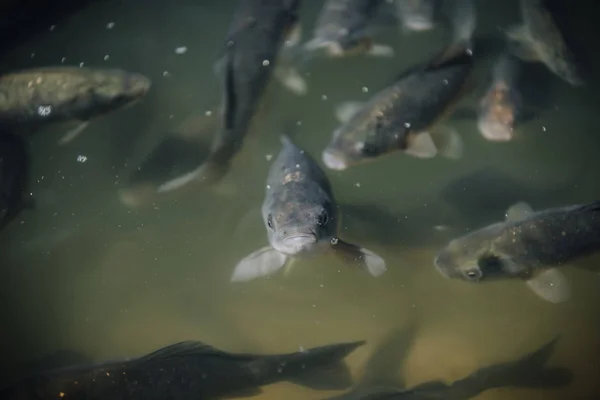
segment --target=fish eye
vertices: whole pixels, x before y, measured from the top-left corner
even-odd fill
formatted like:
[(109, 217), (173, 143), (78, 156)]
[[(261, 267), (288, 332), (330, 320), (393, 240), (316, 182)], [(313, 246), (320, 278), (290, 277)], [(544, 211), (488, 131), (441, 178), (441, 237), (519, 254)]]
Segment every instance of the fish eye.
[(325, 210), (319, 217), (318, 224), (322, 226), (326, 225), (329, 219), (328, 214)]
[(272, 214), (269, 214), (267, 220), (267, 224), (270, 229), (273, 229), (273, 227)]
[(470, 269), (465, 271), (464, 275), (467, 280), (474, 281), (479, 281), (482, 277), (482, 272), (477, 268), (472, 268)]

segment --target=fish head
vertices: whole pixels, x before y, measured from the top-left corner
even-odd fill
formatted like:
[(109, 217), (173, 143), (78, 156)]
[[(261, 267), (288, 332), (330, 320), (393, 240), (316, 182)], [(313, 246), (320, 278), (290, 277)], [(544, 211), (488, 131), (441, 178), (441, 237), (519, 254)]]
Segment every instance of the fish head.
[(307, 204), (299, 202), (289, 201), (280, 206), (265, 213), (265, 223), (267, 230), (270, 244), (279, 252), (290, 256), (294, 256), (315, 251), (322, 246), (330, 242), (335, 229), (334, 219), (335, 219), (333, 207), (329, 204)]
[[(333, 138), (322, 153), (322, 160), (327, 168), (340, 171), (382, 155), (389, 151), (389, 143), (385, 140), (388, 136), (383, 131), (384, 127), (379, 118), (371, 118), (368, 116), (357, 115), (356, 118), (352, 118), (346, 123), (336, 129), (333, 134)], [(394, 134), (394, 140), (403, 132), (398, 134)]]
[(480, 132), (487, 140), (494, 141), (510, 141), (514, 135), (514, 128), (517, 116), (518, 108), (517, 98), (515, 98), (516, 94), (511, 93), (510, 87), (503, 82), (498, 82), (492, 86), (482, 101), (478, 118), (478, 128)]
[(115, 110), (133, 103), (145, 96), (148, 92), (151, 86), (151, 80), (143, 75), (119, 70), (98, 71), (93, 73), (93, 84), (91, 88), (95, 100), (99, 106), (104, 106), (105, 108)]
[(453, 240), (436, 255), (434, 262), (436, 269), (447, 278), (476, 282), (500, 278), (522, 276), (527, 273), (524, 267), (520, 267), (510, 256), (498, 250), (494, 245), (494, 241), (502, 224), (498, 223), (460, 238)]

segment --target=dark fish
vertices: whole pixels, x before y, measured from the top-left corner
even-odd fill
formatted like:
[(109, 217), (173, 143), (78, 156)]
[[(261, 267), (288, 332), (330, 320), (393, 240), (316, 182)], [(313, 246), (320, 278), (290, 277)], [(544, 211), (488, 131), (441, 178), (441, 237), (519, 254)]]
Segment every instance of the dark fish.
[(360, 53), (365, 53), (375, 56), (394, 56), (393, 47), (373, 42), (371, 29), (377, 14), (386, 0), (327, 0), (323, 6), (317, 20), (312, 39), (305, 43), (304, 50), (310, 52), (322, 50), (328, 57), (340, 57)]
[(453, 240), (437, 254), (434, 262), (438, 270), (446, 277), (460, 279), (470, 282), (516, 278), (524, 280), (537, 295), (547, 301), (555, 303), (566, 301), (570, 294), (569, 286), (564, 276), (556, 267), (564, 266), (570, 262), (600, 250), (600, 201), (584, 205), (576, 205), (534, 212), (526, 203), (518, 203), (507, 211), (506, 221), (493, 224), (462, 237)]
[(29, 185), (30, 161), (29, 148), (25, 138), (0, 130), (0, 229), (6, 227), (24, 208), (32, 208), (34, 204), (33, 199), (28, 191)]
[(501, 363), (482, 368), (462, 379), (449, 384), (439, 381), (426, 382), (409, 389), (385, 387), (372, 387), (371, 392), (358, 396), (338, 397), (334, 399), (357, 400), (431, 400), (435, 399), (456, 400), (466, 400), (477, 396), (483, 392), (491, 389), (505, 387), (528, 388), (556, 388), (568, 386), (574, 378), (570, 370), (558, 367), (554, 368), (545, 368), (544, 366), (553, 353), (557, 338), (537, 350), (515, 361)]
[(365, 342), (344, 343), (320, 347), (296, 353), (273, 355), (231, 354), (196, 341), (189, 341), (171, 345), (139, 358), (95, 365), (68, 367), (34, 375), (5, 390), (0, 397), (4, 399), (75, 399), (98, 400), (140, 399), (149, 400), (156, 399), (201, 400), (238, 396), (250, 396), (259, 394), (262, 386), (281, 381), (289, 381), (312, 388), (336, 390), (351, 386), (351, 376), (342, 359)]
[(266, 194), (262, 207), (262, 214), (270, 245), (257, 250), (239, 262), (232, 276), (231, 281), (246, 281), (271, 274), (283, 267), (288, 259), (333, 250), (336, 255), (355, 260), (368, 269), (369, 273), (374, 276), (379, 276), (386, 271), (384, 260), (373, 252), (345, 242), (337, 237), (338, 221), (337, 206), (328, 180), (324, 172), (311, 157), (292, 143), (287, 137), (283, 136), (282, 141), (283, 148), (271, 166), (267, 180)]
[(198, 174), (209, 154), (210, 137), (218, 126), (216, 110), (211, 109), (201, 114), (194, 114), (187, 118), (178, 126), (176, 130), (166, 135), (151, 151), (128, 177), (125, 186), (119, 190), (119, 197), (121, 202), (130, 207), (135, 207), (150, 202), (158, 195), (178, 189), (196, 180)]
[(428, 158), (434, 156), (439, 152), (450, 158), (458, 158), (462, 156), (462, 142), (459, 135), (453, 130), (436, 124), (438, 120), (448, 114), (464, 92), (473, 67), (472, 56), (470, 50), (471, 36), (475, 27), (475, 16), (472, 7), (457, 15), (464, 23), (456, 30), (454, 39), (451, 45), (441, 56), (427, 66), (409, 73), (395, 83), (376, 94), (366, 104), (348, 103), (339, 108), (337, 114), (343, 124), (334, 131), (332, 139), (322, 155), (324, 164), (330, 169), (343, 170), (353, 165), (398, 151), (417, 157)]
[(235, 12), (225, 42), (223, 54), (219, 60), (215, 62), (214, 69), (220, 81), (222, 90), (221, 125), (215, 135), (207, 162), (196, 172), (196, 178), (213, 182), (220, 180), (228, 171), (231, 161), (241, 148), (265, 89), (273, 74), (289, 89), (298, 94), (306, 93), (306, 85), (303, 79), (291, 65), (284, 65), (282, 53), (286, 47), (293, 48), (299, 40), (297, 26), (299, 9), (301, 4), (301, 0), (241, 0)]
[(439, 17), (441, 10), (442, 0), (395, 0), (398, 16), (403, 29), (411, 31), (426, 31), (434, 28)]
[(551, 13), (543, 0), (520, 0), (522, 25), (512, 29), (507, 33), (509, 38), (516, 42), (517, 46), (513, 48), (514, 53), (525, 60), (532, 61), (539, 61), (545, 64), (550, 71), (572, 85), (577, 86), (584, 84), (579, 67), (571, 50), (566, 43), (564, 36)]
[(48, 123), (63, 121), (80, 121), (81, 125), (61, 139), (61, 143), (67, 143), (83, 130), (90, 119), (112, 112), (131, 104), (143, 97), (150, 90), (151, 83), (149, 79), (141, 75), (116, 69), (97, 69), (70, 67), (47, 67), (21, 71), (0, 76), (0, 124), (12, 126), (21, 125), (37, 126)]

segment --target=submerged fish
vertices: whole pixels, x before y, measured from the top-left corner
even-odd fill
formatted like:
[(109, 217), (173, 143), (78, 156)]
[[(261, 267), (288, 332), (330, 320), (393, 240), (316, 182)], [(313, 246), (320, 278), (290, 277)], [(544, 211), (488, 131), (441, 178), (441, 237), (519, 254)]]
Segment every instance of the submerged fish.
[(494, 66), (493, 71), (492, 83), (480, 102), (477, 122), (478, 128), (483, 137), (491, 141), (510, 141), (514, 136), (515, 127), (522, 121), (524, 114), (524, 107), (522, 95), (520, 88), (521, 72), (521, 62), (516, 58), (509, 54), (504, 54), (499, 59)]
[(168, 346), (142, 357), (124, 361), (109, 362), (97, 365), (67, 367), (33, 375), (0, 393), (2, 399), (75, 399), (98, 400), (141, 399), (147, 400), (158, 399), (198, 400), (217, 399), (235, 396), (251, 396), (259, 394), (262, 386), (281, 381), (287, 381), (319, 389), (342, 389), (351, 385), (351, 376), (342, 359), (365, 342), (337, 344), (315, 348), (296, 353), (273, 355), (231, 354), (196, 341), (189, 341)]
[(600, 250), (600, 201), (584, 205), (577, 205), (534, 212), (526, 203), (518, 203), (507, 211), (506, 221), (493, 224), (452, 241), (438, 253), (434, 261), (437, 268), (444, 276), (474, 282), (507, 278), (516, 278), (524, 280), (531, 289), (544, 300), (555, 303), (566, 301), (570, 295), (569, 286), (564, 276), (557, 268), (577, 259)]
[(545, 368), (544, 366), (553, 353), (557, 340), (554, 339), (537, 350), (522, 357), (515, 361), (500, 363), (479, 369), (466, 377), (450, 384), (439, 381), (426, 382), (409, 389), (386, 386), (375, 386), (364, 389), (360, 392), (352, 392), (328, 399), (329, 400), (430, 400), (435, 399), (458, 400), (466, 400), (474, 397), (490, 389), (505, 387), (528, 388), (556, 388), (568, 386), (573, 379), (573, 374), (567, 368)]
[(30, 163), (29, 149), (25, 138), (0, 130), (0, 230), (6, 226), (25, 208), (32, 208), (34, 203), (33, 199), (28, 191)]
[(0, 124), (12, 126), (22, 125), (37, 126), (47, 123), (63, 121), (77, 121), (81, 123), (76, 129), (70, 132), (61, 139), (61, 143), (68, 143), (85, 128), (89, 120), (127, 106), (142, 98), (150, 90), (151, 82), (145, 76), (116, 69), (100, 69), (69, 67), (46, 67), (21, 71), (0, 76)]
[(207, 160), (188, 178), (202, 180), (211, 183), (218, 181), (226, 174), (234, 157), (240, 150), (256, 113), (265, 89), (273, 74), (288, 89), (297, 94), (304, 94), (307, 90), (305, 82), (294, 67), (287, 63), (283, 55), (287, 49), (293, 49), (300, 41), (300, 31), (298, 25), (298, 14), (301, 4), (301, 0), (241, 0), (235, 12), (226, 38), (222, 56), (214, 63), (214, 70), (220, 81), (222, 96), (219, 111), (220, 125), (216, 132), (212, 142)]
[(565, 41), (564, 35), (557, 25), (550, 11), (546, 6), (544, 0), (520, 0), (522, 25), (511, 29), (507, 34), (509, 38), (517, 42), (519, 46), (513, 49), (518, 56), (529, 61), (539, 61), (545, 64), (549, 70), (567, 82), (574, 86), (582, 85), (584, 82), (573, 54)]
[(457, 101), (465, 91), (467, 82), (473, 68), (472, 55), (470, 51), (471, 37), (475, 27), (475, 15), (471, 7), (456, 14), (464, 23), (456, 30), (454, 39), (450, 47), (435, 61), (423, 68), (418, 68), (376, 94), (365, 104), (353, 102), (347, 103), (338, 108), (337, 116), (344, 123), (333, 132), (333, 138), (324, 151), (322, 157), (324, 163), (329, 169), (343, 170), (356, 164), (398, 151), (417, 157), (426, 158), (433, 157), (439, 152), (449, 158), (455, 159), (462, 157), (462, 142), (458, 133), (452, 129), (436, 124), (440, 118), (449, 113)]
[(426, 31), (434, 28), (440, 12), (442, 0), (395, 0), (398, 17), (402, 26), (405, 30), (416, 31)]
[(393, 48), (386, 45), (374, 43), (371, 37), (372, 33), (369, 28), (374, 24), (374, 18), (386, 0), (327, 0), (323, 6), (317, 20), (312, 39), (305, 43), (304, 50), (310, 52), (321, 50), (329, 57), (340, 57), (360, 53), (364, 53), (376, 56), (394, 56)]
[(232, 276), (231, 281), (245, 281), (271, 274), (283, 267), (288, 259), (333, 250), (336, 255), (358, 261), (374, 276), (379, 276), (386, 271), (384, 260), (373, 252), (345, 242), (337, 237), (338, 216), (336, 203), (328, 180), (324, 172), (311, 157), (292, 143), (287, 137), (283, 136), (282, 141), (283, 148), (271, 166), (267, 180), (266, 194), (262, 207), (262, 214), (270, 245), (258, 250), (241, 260), (236, 267)]

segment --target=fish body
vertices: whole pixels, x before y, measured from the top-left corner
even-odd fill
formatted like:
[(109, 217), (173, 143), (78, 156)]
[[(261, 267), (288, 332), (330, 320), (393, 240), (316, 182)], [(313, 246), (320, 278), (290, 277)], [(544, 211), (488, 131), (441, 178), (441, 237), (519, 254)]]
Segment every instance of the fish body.
[(515, 129), (522, 119), (524, 106), (522, 94), (520, 89), (521, 83), (521, 61), (510, 54), (503, 54), (496, 63), (493, 69), (493, 75), (491, 84), (484, 96), (480, 102), (478, 113), (478, 128), (483, 137), (491, 141), (509, 141), (513, 139)]
[(200, 178), (215, 181), (220, 179), (226, 173), (233, 158), (240, 150), (267, 85), (274, 74), (294, 87), (297, 93), (304, 93), (306, 89), (302, 79), (292, 67), (283, 68), (280, 64), (280, 55), (287, 39), (294, 35), (297, 26), (299, 9), (301, 4), (301, 0), (241, 0), (234, 14), (224, 45), (221, 57), (214, 63), (214, 70), (220, 81), (222, 95), (220, 113), (221, 123), (214, 137), (209, 158), (197, 174)]
[(117, 69), (102, 69), (67, 67), (46, 67), (21, 71), (0, 76), (0, 124), (13, 126), (23, 124), (37, 125), (46, 123), (64, 121), (87, 121), (92, 118), (117, 110), (142, 98), (149, 91), (151, 84), (150, 80), (142, 75)]
[[(418, 157), (432, 157), (436, 155), (437, 148), (432, 137), (436, 134), (431, 130), (439, 119), (448, 112), (461, 95), (472, 69), (472, 56), (463, 52), (454, 62), (417, 70), (376, 94), (356, 111), (350, 115), (349, 119), (334, 131), (332, 139), (323, 154), (323, 162), (331, 169), (342, 170), (361, 162), (399, 151)], [(450, 135), (454, 141), (461, 140), (455, 135)]]
[(202, 400), (238, 396), (248, 396), (260, 393), (260, 386), (287, 380), (311, 386), (311, 374), (337, 372), (342, 378), (338, 383), (331, 381), (332, 387), (343, 388), (351, 383), (349, 373), (343, 363), (343, 358), (364, 342), (337, 344), (310, 349), (302, 352), (278, 355), (259, 355), (227, 353), (201, 343), (192, 341), (179, 343), (161, 349), (140, 358), (118, 362), (112, 362), (95, 365), (67, 367), (36, 374), (5, 390), (3, 399), (11, 400), (58, 399), (62, 398), (87, 400), (152, 399)]
[(33, 200), (30, 196), (28, 191), (30, 174), (30, 158), (28, 145), (25, 138), (16, 135), (0, 129), (0, 229), (5, 227), (25, 208), (29, 208), (33, 206)]
[(233, 281), (244, 281), (271, 274), (281, 268), (289, 258), (298, 258), (333, 250), (335, 254), (356, 259), (374, 276), (378, 276), (385, 272), (385, 263), (380, 257), (369, 251), (345, 242), (337, 237), (338, 221), (337, 205), (329, 182), (325, 174), (312, 157), (292, 143), (290, 139), (283, 135), (282, 140), (282, 149), (272, 164), (268, 176), (265, 197), (262, 207), (262, 214), (269, 241), (269, 246), (264, 247), (244, 258), (236, 267), (232, 277)]
[(434, 28), (439, 17), (441, 9), (442, 0), (395, 0), (398, 16), (403, 28), (410, 31), (426, 31)]
[(584, 82), (573, 54), (566, 42), (563, 34), (557, 25), (550, 11), (546, 6), (544, 0), (521, 0), (520, 6), (523, 25), (512, 29), (508, 32), (508, 36), (522, 46), (514, 49), (516, 54), (525, 60), (540, 61), (546, 65), (549, 70), (570, 84), (576, 86), (582, 85)]
[(327, 0), (321, 10), (315, 26), (312, 39), (305, 44), (304, 48), (309, 51), (322, 50), (330, 57), (339, 57), (371, 51), (375, 55), (393, 55), (392, 47), (375, 44), (372, 39), (370, 29), (378, 12), (385, 0)]
[(506, 221), (493, 224), (452, 241), (436, 255), (435, 264), (438, 270), (447, 277), (477, 282), (493, 279), (522, 278), (534, 292), (547, 301), (558, 303), (566, 300), (569, 296), (568, 287), (562, 275), (556, 268), (600, 250), (600, 201), (584, 205), (576, 205), (533, 212), (529, 206), (520, 202), (508, 210)]

